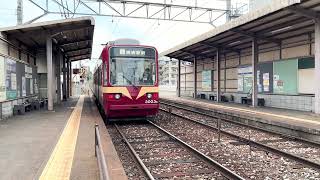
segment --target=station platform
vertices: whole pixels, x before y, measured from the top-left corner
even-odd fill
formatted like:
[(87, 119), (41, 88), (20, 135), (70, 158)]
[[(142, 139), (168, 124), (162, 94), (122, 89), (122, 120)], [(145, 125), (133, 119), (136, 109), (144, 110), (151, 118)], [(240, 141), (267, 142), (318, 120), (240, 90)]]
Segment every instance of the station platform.
[(236, 119), (250, 125), (257, 126), (264, 129), (282, 133), (287, 134), (290, 136), (298, 137), (309, 140), (315, 142), (320, 143), (320, 116), (311, 112), (307, 112), (291, 110), (275, 108), (265, 107), (260, 107), (254, 108), (250, 106), (241, 104), (231, 103), (218, 103), (213, 101), (201, 99), (196, 99), (188, 97), (161, 96), (159, 100), (168, 101), (174, 103), (180, 103), (189, 105), (193, 107), (211, 111), (232, 116), (233, 117), (239, 117), (234, 119)]
[(127, 179), (126, 175), (108, 133), (103, 121), (92, 99), (88, 96), (81, 96), (77, 98), (73, 98), (55, 107), (55, 111), (42, 110), (29, 112), (24, 115), (18, 115), (0, 122), (0, 179), (73, 179), (80, 180), (82, 179), (89, 180), (99, 179), (99, 170), (97, 160), (95, 156), (95, 124), (99, 124), (100, 136), (102, 143), (102, 148), (104, 152), (109, 174), (112, 179)]

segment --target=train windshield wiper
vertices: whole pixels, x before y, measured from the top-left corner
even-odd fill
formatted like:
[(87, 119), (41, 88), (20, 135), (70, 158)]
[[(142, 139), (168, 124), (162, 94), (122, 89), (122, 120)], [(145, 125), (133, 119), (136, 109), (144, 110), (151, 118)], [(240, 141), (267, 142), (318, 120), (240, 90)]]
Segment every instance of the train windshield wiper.
[(126, 79), (127, 82), (134, 87), (137, 88), (132, 82), (132, 81), (129, 80), (126, 76), (122, 75), (124, 79)]

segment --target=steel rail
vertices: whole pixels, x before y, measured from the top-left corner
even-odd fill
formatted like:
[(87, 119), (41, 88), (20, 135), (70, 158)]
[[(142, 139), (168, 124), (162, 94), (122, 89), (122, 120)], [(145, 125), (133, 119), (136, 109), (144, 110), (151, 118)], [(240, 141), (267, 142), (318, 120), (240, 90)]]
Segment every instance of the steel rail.
[(151, 173), (142, 161), (138, 154), (137, 153), (131, 145), (127, 138), (125, 136), (117, 125), (115, 123), (115, 126), (117, 130), (126, 144), (129, 148), (131, 152), (134, 156), (143, 170), (146, 174), (150, 180), (154, 180), (154, 178), (151, 174)]
[(162, 111), (164, 111), (180, 118), (182, 118), (196, 123), (204, 126), (211, 129), (217, 130), (226, 135), (237, 139), (240, 141), (245, 143), (249, 145), (250, 146), (254, 146), (254, 147), (262, 149), (268, 152), (276, 154), (301, 163), (309, 166), (313, 168), (320, 169), (320, 164), (316, 163), (317, 162), (310, 161), (302, 157), (297, 156), (293, 154), (285, 152), (275, 148), (268, 146), (264, 144), (259, 143), (249, 139), (236, 135), (226, 131), (219, 129), (218, 128), (208, 124), (180, 115), (176, 113), (170, 112), (161, 108), (158, 108)]
[[(172, 139), (180, 143), (181, 144), (186, 147), (198, 156), (207, 162), (212, 165), (226, 177), (229, 179), (239, 180), (243, 180), (245, 179), (230, 170), (214, 160), (197, 150), (180, 139), (164, 129), (163, 128), (148, 120), (146, 121), (150, 123), (150, 124), (163, 132), (167, 135)], [(137, 160), (140, 165), (146, 173), (150, 179), (154, 179), (150, 172), (139, 157), (139, 156), (131, 145), (130, 143), (125, 136), (121, 131), (119, 127), (115, 124), (115, 126), (118, 131), (125, 142)]]
[(196, 149), (180, 139), (169, 132), (156, 124), (148, 120), (149, 123), (166, 134), (171, 138), (177, 141), (186, 147), (200, 157), (212, 165), (226, 177), (229, 179), (242, 180), (244, 180), (244, 178), (232, 171), (227, 168), (218, 162), (214, 160), (208, 156), (201, 152)]
[(107, 168), (107, 166), (103, 150), (101, 144), (101, 142), (99, 130), (99, 127), (96, 123), (95, 128), (95, 155), (97, 158), (99, 170), (100, 178), (100, 180), (110, 180), (110, 177)]
[[(220, 119), (227, 122), (241, 126), (247, 127), (265, 132), (280, 136), (290, 139), (300, 141), (304, 143), (307, 143), (317, 147), (320, 147), (320, 145), (318, 142), (309, 140), (304, 138), (299, 138), (299, 137), (286, 134), (283, 134), (279, 132), (268, 129), (264, 129), (259, 127), (247, 124), (242, 124), (244, 123), (234, 121), (224, 117), (217, 117), (219, 116), (218, 115), (229, 116), (233, 117), (237, 117), (239, 116), (236, 116), (228, 114), (224, 114), (217, 112), (214, 113), (219, 114), (217, 115), (214, 115), (208, 114), (204, 112), (193, 110), (194, 109), (201, 109), (197, 107), (193, 107), (189, 105), (184, 104), (177, 102), (174, 103), (176, 104), (172, 104), (172, 102), (162, 100), (161, 99), (160, 104), (162, 104), (180, 109), (192, 112), (198, 114), (210, 117), (210, 118), (219, 119)], [(202, 109), (204, 111), (208, 111), (210, 110)], [(277, 127), (279, 126), (275, 125), (273, 126), (277, 126)], [(287, 128), (283, 127), (286, 129), (289, 129)], [(240, 118), (245, 119), (241, 117), (240, 117)]]

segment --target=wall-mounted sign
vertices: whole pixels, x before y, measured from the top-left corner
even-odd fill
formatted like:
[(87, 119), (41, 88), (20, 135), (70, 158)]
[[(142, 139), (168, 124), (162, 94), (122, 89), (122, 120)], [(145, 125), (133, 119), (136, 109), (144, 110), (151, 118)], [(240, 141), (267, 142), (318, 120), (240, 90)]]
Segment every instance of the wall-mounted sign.
[[(37, 79), (34, 79), (34, 93), (37, 94), (39, 93), (38, 88), (38, 86)], [(62, 81), (62, 78), (61, 79)]]
[(26, 78), (24, 77), (22, 77), (22, 96), (26, 96)]
[(17, 85), (16, 78), (16, 61), (15, 61), (11, 59), (7, 58), (6, 61), (6, 95), (7, 99), (15, 99), (17, 96), (17, 90), (16, 83)]
[(0, 101), (2, 101), (6, 100), (6, 77), (5, 64), (5, 60), (3, 56), (0, 56)]
[(263, 76), (263, 91), (268, 92), (270, 91), (270, 77), (269, 73), (264, 73)]
[(25, 66), (25, 78), (32, 78), (32, 68), (26, 65)]
[(202, 71), (202, 90), (205, 91), (211, 91), (212, 89), (212, 71), (210, 70), (206, 71)]
[(252, 66), (249, 66), (245, 67), (239, 67), (238, 70), (238, 90), (239, 92), (250, 93), (252, 89)]
[(33, 85), (33, 79), (30, 79), (30, 94), (31, 94), (35, 93), (33, 91), (33, 87), (34, 83)]

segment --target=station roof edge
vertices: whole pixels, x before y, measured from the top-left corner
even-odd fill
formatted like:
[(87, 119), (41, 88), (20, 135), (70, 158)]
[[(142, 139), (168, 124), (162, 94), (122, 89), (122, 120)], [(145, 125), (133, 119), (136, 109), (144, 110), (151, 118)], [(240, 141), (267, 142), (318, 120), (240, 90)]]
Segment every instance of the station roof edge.
[(95, 26), (95, 21), (93, 17), (91, 16), (82, 16), (84, 17), (71, 18), (60, 20), (55, 20), (40, 22), (28, 24), (23, 24), (15, 26), (4, 27), (0, 28), (0, 32), (4, 32), (21, 29), (35, 28), (37, 27), (48, 26), (57, 24), (72, 23), (72, 22), (85, 21), (87, 20), (91, 22), (90, 24), (93, 26)]
[(270, 4), (266, 6), (255, 11), (250, 12), (244, 15), (230, 21), (224, 24), (206, 32), (182, 43), (172, 48), (168, 49), (164, 51), (159, 54), (159, 57), (166, 56), (172, 53), (180, 50), (187, 47), (205, 40), (230, 30), (240, 26), (251, 22), (267, 15), (297, 4), (301, 3), (301, 0), (273, 0)]

